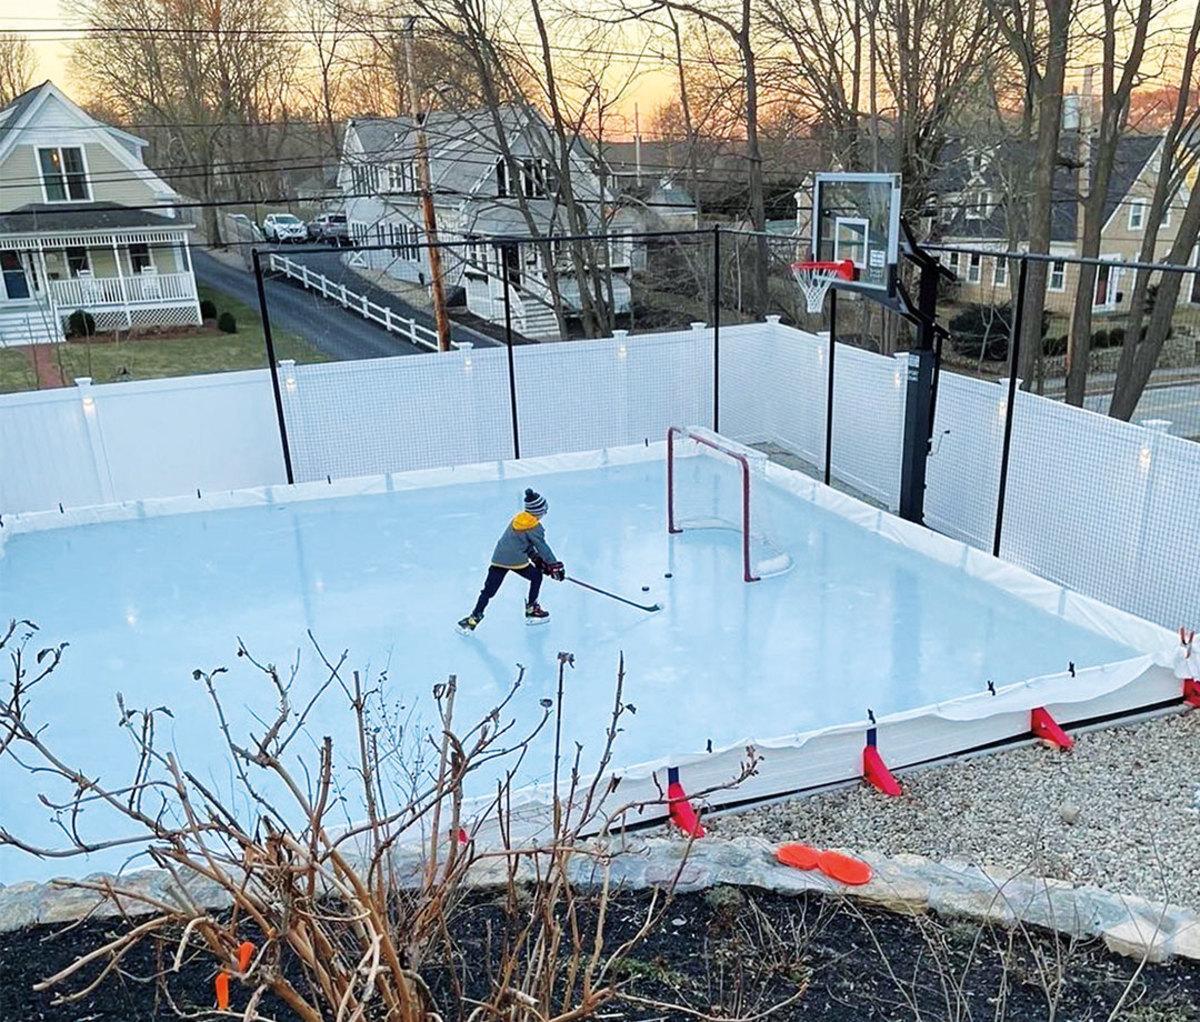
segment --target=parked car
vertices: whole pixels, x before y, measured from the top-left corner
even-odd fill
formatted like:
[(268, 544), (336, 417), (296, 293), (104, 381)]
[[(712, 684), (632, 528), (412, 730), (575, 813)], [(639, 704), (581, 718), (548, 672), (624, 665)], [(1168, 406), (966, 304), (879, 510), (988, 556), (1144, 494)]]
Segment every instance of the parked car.
[(303, 242), (308, 240), (308, 232), (305, 223), (291, 213), (273, 213), (266, 216), (262, 225), (263, 232), (267, 240), (280, 242), (295, 241)]
[(308, 240), (313, 241), (321, 241), (337, 245), (349, 244), (349, 231), (347, 217), (342, 213), (322, 213), (307, 224)]

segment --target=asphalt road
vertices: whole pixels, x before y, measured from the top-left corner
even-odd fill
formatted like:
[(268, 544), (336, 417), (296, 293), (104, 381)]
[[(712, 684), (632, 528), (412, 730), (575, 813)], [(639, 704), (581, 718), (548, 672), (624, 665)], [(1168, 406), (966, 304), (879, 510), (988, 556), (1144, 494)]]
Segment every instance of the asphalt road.
[[(264, 284), (271, 324), (304, 338), (319, 350), (335, 359), (347, 360), (419, 353), (426, 351), (403, 340), (373, 323), (297, 287), (268, 277)], [(194, 249), (192, 254), (195, 273), (198, 281), (229, 295), (256, 309), (260, 306), (254, 274), (221, 262), (202, 250)]]
[[(1200, 437), (1200, 381), (1148, 387), (1143, 392), (1132, 420), (1136, 423), (1148, 419), (1165, 419), (1172, 423), (1169, 432), (1177, 436)], [(1106, 413), (1111, 395), (1106, 393), (1085, 396), (1085, 408)]]
[[(344, 250), (331, 250), (327, 252), (310, 252), (290, 256), (297, 261), (322, 274), (335, 283), (342, 284), (355, 293), (365, 295), (374, 303), (388, 305), (397, 313), (427, 327), (431, 330), (435, 330), (435, 321), (431, 310), (410, 304), (395, 294), (382, 288), (361, 276), (343, 262)], [(451, 322), (451, 341), (472, 343), (478, 347), (494, 346), (499, 342), (460, 323)], [(278, 250), (283, 254), (289, 254), (285, 246)]]

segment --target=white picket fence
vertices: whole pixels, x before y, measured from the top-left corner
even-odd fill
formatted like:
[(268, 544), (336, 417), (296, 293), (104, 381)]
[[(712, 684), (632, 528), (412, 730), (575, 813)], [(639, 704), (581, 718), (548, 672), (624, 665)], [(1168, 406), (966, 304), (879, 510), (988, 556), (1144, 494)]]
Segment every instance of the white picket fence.
[(304, 288), (314, 291), (373, 322), (382, 326), (388, 331), (399, 335), (416, 346), (432, 351), (438, 351), (438, 337), (437, 332), (411, 318), (400, 315), (389, 306), (379, 304), (297, 261), (278, 253), (271, 253), (269, 259), (269, 270), (301, 282)]

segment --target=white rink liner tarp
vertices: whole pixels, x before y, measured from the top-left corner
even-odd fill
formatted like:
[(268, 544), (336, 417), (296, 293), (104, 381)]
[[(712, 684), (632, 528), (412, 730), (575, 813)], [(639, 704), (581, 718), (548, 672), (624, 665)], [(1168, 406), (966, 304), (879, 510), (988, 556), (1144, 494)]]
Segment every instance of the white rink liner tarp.
[[(1051, 675), (879, 717), (875, 724), (880, 755), (893, 770), (1028, 735), (1032, 709), (1043, 707), (1064, 727), (1094, 718), (1130, 713), (1182, 698), (1182, 678), (1188, 676), (1178, 636), (1164, 628), (1040, 578), (957, 541), (878, 510), (792, 470), (770, 463), (766, 472), (770, 484), (881, 537), (984, 582), (1043, 611), (1143, 653), (1128, 660)], [(718, 792), (708, 800), (715, 805), (764, 799), (849, 781), (859, 776), (869, 720), (863, 719), (801, 733), (769, 736), (750, 735), (710, 753), (690, 751), (614, 770), (622, 779), (610, 804), (645, 803), (636, 820), (647, 821), (664, 816), (665, 767), (679, 767), (685, 791), (694, 792), (720, 786), (736, 775), (750, 745), (763, 757), (758, 772), (734, 790)], [(665, 441), (651, 444), (315, 483), (254, 488), (200, 496), (151, 499), (56, 512), (37, 512), (5, 517), (0, 532), (0, 557), (6, 538), (18, 533), (134, 519), (504, 480), (665, 460)], [(530, 830), (549, 793), (542, 786), (526, 788), (519, 802), (527, 808), (519, 813)]]

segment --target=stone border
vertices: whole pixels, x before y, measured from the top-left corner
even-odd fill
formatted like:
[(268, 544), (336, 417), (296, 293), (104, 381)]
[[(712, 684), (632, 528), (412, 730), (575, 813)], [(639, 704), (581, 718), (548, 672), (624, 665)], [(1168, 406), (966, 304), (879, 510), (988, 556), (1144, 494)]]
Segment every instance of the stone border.
[[(998, 875), (973, 864), (951, 860), (939, 862), (916, 855), (885, 856), (873, 853), (855, 853), (872, 865), (874, 877), (866, 886), (846, 887), (815, 871), (802, 871), (779, 865), (774, 856), (775, 846), (760, 837), (705, 838), (690, 845), (674, 836), (609, 842), (614, 851), (608, 872), (611, 885), (637, 889), (666, 885), (678, 878), (676, 890), (690, 893), (719, 885), (750, 886), (786, 894), (810, 891), (833, 896), (843, 896), (896, 913), (914, 915), (929, 912), (1003, 926), (1032, 925), (1076, 937), (1102, 938), (1111, 952), (1160, 964), (1176, 957), (1200, 961), (1200, 916), (1193, 910), (1024, 873)], [(71, 888), (68, 880), (0, 886), (0, 932), (71, 922), (87, 916), (110, 917), (120, 914), (113, 905), (102, 905), (94, 892)], [(165, 871), (145, 870), (122, 877), (119, 885), (128, 890), (144, 891), (163, 901), (180, 901), (179, 888)], [(228, 906), (228, 900), (216, 886), (204, 881), (188, 888), (187, 900), (216, 910)], [(503, 860), (483, 859), (472, 868), (470, 883), (484, 888), (503, 882)], [(591, 859), (580, 856), (573, 860), (576, 880), (584, 884), (598, 879), (598, 868)], [(422, 874), (417, 856), (404, 854), (399, 873), (416, 879)], [(86, 882), (108, 879), (105, 875), (92, 875)]]

